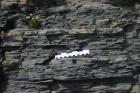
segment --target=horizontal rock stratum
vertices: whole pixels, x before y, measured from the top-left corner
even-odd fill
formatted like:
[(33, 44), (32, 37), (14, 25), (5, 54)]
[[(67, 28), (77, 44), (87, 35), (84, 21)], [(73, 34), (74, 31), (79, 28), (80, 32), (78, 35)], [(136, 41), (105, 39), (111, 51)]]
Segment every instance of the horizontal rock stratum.
[[(3, 0), (3, 2), (10, 3), (8, 6), (0, 9), (0, 64), (0, 93), (140, 93), (140, 26), (139, 22), (140, 20), (140, 5), (138, 0), (41, 0), (28, 0), (26, 6), (16, 6), (6, 0)], [(25, 24), (25, 17), (31, 14), (39, 16), (39, 20), (42, 25), (40, 29), (29, 29)], [(55, 59), (55, 55), (58, 55), (62, 53), (70, 53), (73, 51), (81, 51), (86, 49), (90, 49), (90, 54), (67, 58)]]

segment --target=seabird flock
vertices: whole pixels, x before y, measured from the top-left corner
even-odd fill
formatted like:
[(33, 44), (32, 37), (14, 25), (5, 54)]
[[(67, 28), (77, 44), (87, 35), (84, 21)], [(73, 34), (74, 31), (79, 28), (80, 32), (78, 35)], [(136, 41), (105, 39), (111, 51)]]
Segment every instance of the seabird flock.
[(86, 55), (90, 54), (90, 51), (88, 50), (85, 50), (81, 51), (74, 51), (70, 53), (61, 53), (60, 55), (56, 55), (55, 58), (56, 59), (66, 58), (76, 56), (74, 57), (79, 56)]

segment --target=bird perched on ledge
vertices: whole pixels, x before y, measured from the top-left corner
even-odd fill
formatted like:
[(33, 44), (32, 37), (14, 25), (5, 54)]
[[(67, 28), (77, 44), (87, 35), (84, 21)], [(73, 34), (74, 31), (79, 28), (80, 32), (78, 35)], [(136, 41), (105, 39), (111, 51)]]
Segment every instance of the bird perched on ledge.
[(90, 54), (90, 51), (88, 50), (84, 50), (82, 51), (74, 51), (70, 53), (61, 53), (60, 55), (56, 55), (55, 58), (55, 59), (59, 59), (64, 58), (76, 56), (86, 55)]

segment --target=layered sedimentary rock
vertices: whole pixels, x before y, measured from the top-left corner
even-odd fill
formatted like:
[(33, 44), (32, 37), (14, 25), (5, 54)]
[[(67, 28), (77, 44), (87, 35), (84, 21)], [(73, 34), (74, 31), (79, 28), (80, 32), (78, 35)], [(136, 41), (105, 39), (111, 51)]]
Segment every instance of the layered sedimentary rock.
[(23, 5), (21, 4), (26, 4), (27, 0), (1, 0), (1, 7), (5, 7), (13, 4), (18, 4), (16, 3)]
[[(139, 28), (140, 19), (139, 12), (140, 6), (137, 0), (134, 1), (124, 0), (125, 1), (119, 0), (65, 0), (67, 1), (61, 0), (53, 0), (49, 2), (49, 0), (38, 1), (36, 0), (30, 0), (27, 4), (27, 9), (31, 9), (30, 13), (31, 12), (35, 15), (39, 15), (42, 23), (42, 29), (29, 29), (23, 24), (20, 28), (16, 28), (18, 21), (24, 17), (19, 15), (26, 15), (22, 12), (14, 12), (14, 14), (3, 16), (4, 12), (1, 12), (1, 16), (7, 17), (7, 19), (3, 19), (5, 25), (2, 26), (3, 30), (7, 27), (3, 42), (1, 45), (4, 55), (4, 59), (2, 62), (2, 68), (1, 70), (5, 79), (1, 86), (1, 92), (6, 93), (140, 93), (140, 33), (139, 35), (140, 27)], [(73, 51), (81, 51), (85, 49), (90, 49), (90, 55), (81, 56), (59, 59), (55, 59), (55, 55), (65, 52), (69, 53)], [(9, 17), (11, 21), (14, 18), (13, 24), (15, 22), (14, 26), (11, 29), (8, 24)], [(2, 81), (3, 77), (2, 78), (0, 74), (0, 81)], [(8, 12), (7, 15), (10, 10), (2, 10)], [(33, 6), (35, 9), (31, 10)]]

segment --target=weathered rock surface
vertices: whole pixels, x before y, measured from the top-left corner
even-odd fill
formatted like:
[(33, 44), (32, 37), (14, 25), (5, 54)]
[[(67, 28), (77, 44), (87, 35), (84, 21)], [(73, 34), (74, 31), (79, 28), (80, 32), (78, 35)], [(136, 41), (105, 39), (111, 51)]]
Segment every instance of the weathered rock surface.
[[(12, 29), (7, 25), (8, 31), (2, 40), (0, 53), (2, 55), (0, 59), (2, 64), (1, 67), (0, 72), (0, 92), (5, 93), (140, 93), (140, 33), (139, 18), (140, 8), (137, 0), (134, 1), (130, 0), (121, 1), (123, 0), (108, 0), (108, 2), (104, 0), (57, 0), (45, 0), (41, 1), (35, 0), (29, 0), (27, 9), (31, 9), (30, 6), (37, 7), (37, 11), (32, 11), (35, 15), (39, 14), (42, 22), (42, 29), (37, 30), (29, 29), (24, 26), (16, 29), (16, 23)], [(79, 51), (85, 49), (89, 49), (91, 54), (86, 56), (81, 56), (62, 59), (54, 59), (55, 55), (60, 53), (65, 52)], [(8, 22), (7, 19), (21, 13), (17, 12), (7, 16), (1, 15), (6, 17), (5, 22), (7, 23), (3, 23), (2, 29)], [(16, 20), (17, 20), (21, 18), (14, 19), (14, 24)], [(2, 10), (7, 11), (9, 15), (9, 10)], [(134, 5), (131, 5), (132, 1)], [(4, 12), (1, 12), (2, 15)]]
[(21, 4), (26, 4), (27, 0), (2, 0), (1, 3), (1, 7), (3, 8), (9, 6), (13, 4), (18, 4), (16, 3)]

